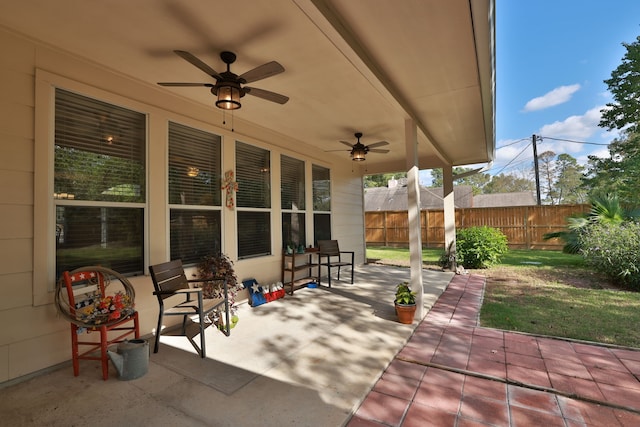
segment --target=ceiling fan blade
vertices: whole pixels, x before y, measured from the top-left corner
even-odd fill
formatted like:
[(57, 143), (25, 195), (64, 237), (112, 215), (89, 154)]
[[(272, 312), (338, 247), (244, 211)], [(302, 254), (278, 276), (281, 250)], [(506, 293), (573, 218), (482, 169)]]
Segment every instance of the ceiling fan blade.
[(387, 153), (391, 150), (385, 149), (369, 149), (368, 152), (379, 153)]
[(263, 99), (281, 104), (285, 104), (289, 99), (289, 97), (273, 92), (261, 89), (250, 87), (243, 87), (243, 89), (246, 93)]
[(157, 84), (162, 86), (171, 87), (213, 87), (216, 85), (209, 83), (191, 83), (183, 82), (185, 83), (177, 82), (158, 82)]
[(269, 77), (279, 74), (285, 71), (284, 67), (276, 61), (271, 61), (246, 72), (238, 77), (239, 79), (244, 80), (245, 83), (250, 83)]
[(174, 50), (175, 53), (198, 68), (217, 80), (221, 80), (221, 77), (215, 70), (192, 54), (186, 51), (178, 50)]
[(390, 143), (386, 141), (380, 141), (372, 144), (369, 144), (368, 147), (371, 148), (381, 146), (387, 145)]
[(339, 141), (339, 142), (344, 144), (350, 147), (351, 148), (353, 148), (353, 144), (350, 143), (345, 141)]

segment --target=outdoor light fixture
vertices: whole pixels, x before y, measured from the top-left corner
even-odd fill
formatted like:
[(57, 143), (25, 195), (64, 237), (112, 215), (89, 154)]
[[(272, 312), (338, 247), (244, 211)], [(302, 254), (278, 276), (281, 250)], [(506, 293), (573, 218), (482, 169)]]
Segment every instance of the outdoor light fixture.
[(215, 103), (216, 106), (224, 110), (233, 110), (241, 108), (240, 98), (241, 96), (241, 89), (238, 83), (232, 82), (223, 82), (218, 85), (217, 90), (217, 100)]
[(353, 149), (351, 152), (351, 156), (353, 161), (365, 161), (366, 149), (365, 147), (359, 148), (361, 147), (355, 147), (355, 145)]

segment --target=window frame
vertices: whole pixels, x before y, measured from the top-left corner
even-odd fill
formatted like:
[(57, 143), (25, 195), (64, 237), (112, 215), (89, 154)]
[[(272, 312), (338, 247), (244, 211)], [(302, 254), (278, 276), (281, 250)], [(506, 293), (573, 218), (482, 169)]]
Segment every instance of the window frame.
[[(235, 217), (236, 227), (236, 257), (238, 261), (244, 261), (272, 256), (274, 255), (273, 245), (274, 229), (273, 225), (274, 217), (274, 204), (278, 200), (274, 200), (273, 193), (273, 186), (274, 176), (273, 172), (274, 162), (274, 151), (260, 145), (239, 140), (234, 140), (235, 175), (238, 186), (238, 194), (246, 187), (242, 182), (244, 178), (238, 167), (238, 150), (239, 144), (266, 152), (269, 160), (269, 166), (266, 168), (269, 175), (267, 186), (269, 190), (268, 199), (265, 200), (264, 207), (254, 206), (241, 206), (242, 202), (240, 196), (236, 195)], [(240, 245), (241, 239), (239, 235), (241, 229), (243, 229), (239, 216), (244, 212), (251, 212), (267, 214), (268, 218), (267, 222), (269, 234), (266, 239), (268, 251), (264, 253), (241, 255), (241, 250)], [(263, 169), (266, 166), (262, 165)]]
[[(167, 203), (169, 228), (168, 235), (168, 245), (169, 259), (174, 259), (178, 258), (178, 254), (172, 254), (173, 243), (171, 236), (171, 222), (173, 214), (179, 212), (217, 212), (218, 216), (217, 245), (218, 250), (223, 251), (223, 235), (224, 227), (223, 222), (222, 199), (222, 191), (221, 187), (223, 163), (223, 137), (218, 133), (203, 129), (174, 120), (169, 119), (167, 122), (167, 153), (168, 153), (166, 169), (167, 189)], [(216, 139), (217, 148), (217, 163), (210, 172), (215, 178), (218, 183), (213, 185), (217, 192), (217, 200), (215, 196), (212, 204), (197, 204), (187, 203), (183, 204), (171, 203), (171, 186), (170, 182), (171, 166), (171, 161), (170, 157), (171, 149), (171, 128), (172, 124), (199, 133), (211, 135)], [(183, 259), (183, 265), (188, 266), (196, 265), (198, 261), (187, 259)], [(212, 243), (210, 252), (216, 251), (216, 245)]]
[[(331, 168), (312, 163), (311, 168), (311, 196), (314, 201), (311, 208), (312, 222), (311, 226), (313, 231), (313, 239), (314, 245), (317, 245), (317, 240), (330, 239), (332, 235), (332, 203), (333, 199), (332, 188), (332, 181), (331, 177), (332, 173)], [(313, 177), (315, 168), (320, 168), (325, 169), (328, 176), (328, 182), (329, 186), (328, 190), (329, 202), (329, 210), (316, 209), (315, 196), (315, 181)], [(328, 216), (329, 228), (329, 235), (318, 236), (316, 218), (317, 215)]]
[[(145, 174), (145, 192), (147, 196), (145, 202), (136, 203), (136, 207), (126, 202), (126, 207), (141, 208), (143, 212), (142, 264), (144, 269), (148, 267), (149, 238), (149, 142), (152, 117), (149, 112), (150, 107), (134, 100), (40, 69), (35, 69), (34, 142), (34, 186), (33, 275), (33, 305), (38, 306), (53, 303), (56, 278), (56, 202), (54, 198), (54, 183), (55, 157), (54, 153), (55, 135), (55, 103), (56, 89), (61, 89), (140, 113), (145, 115), (145, 140), (144, 144)], [(71, 205), (75, 202), (68, 200), (59, 200), (58, 205)], [(123, 207), (122, 202), (110, 202), (112, 207)], [(97, 206), (91, 201), (83, 201), (83, 206)]]

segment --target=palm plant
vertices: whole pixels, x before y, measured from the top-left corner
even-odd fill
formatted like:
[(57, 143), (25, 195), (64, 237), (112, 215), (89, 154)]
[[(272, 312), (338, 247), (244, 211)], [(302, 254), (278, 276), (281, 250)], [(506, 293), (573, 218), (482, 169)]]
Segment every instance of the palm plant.
[(591, 208), (589, 212), (580, 216), (567, 217), (567, 230), (546, 233), (543, 237), (544, 241), (554, 238), (558, 238), (564, 241), (563, 252), (570, 254), (577, 254), (581, 251), (580, 235), (585, 231), (587, 227), (593, 224), (607, 224), (618, 225), (624, 222), (634, 220), (640, 218), (640, 209), (637, 207), (625, 207), (621, 204), (616, 194), (594, 194), (590, 199)]

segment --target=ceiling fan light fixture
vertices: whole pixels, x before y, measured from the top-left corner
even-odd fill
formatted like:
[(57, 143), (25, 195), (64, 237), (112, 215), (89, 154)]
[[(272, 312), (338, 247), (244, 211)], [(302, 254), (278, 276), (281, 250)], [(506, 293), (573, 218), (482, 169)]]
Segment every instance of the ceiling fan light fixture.
[(354, 148), (351, 152), (351, 156), (353, 161), (363, 161), (365, 160), (366, 150), (363, 148)]
[(222, 83), (217, 89), (217, 100), (215, 103), (216, 107), (220, 108), (224, 110), (233, 110), (241, 108), (240, 98), (241, 96), (241, 91), (239, 85), (231, 83)]

